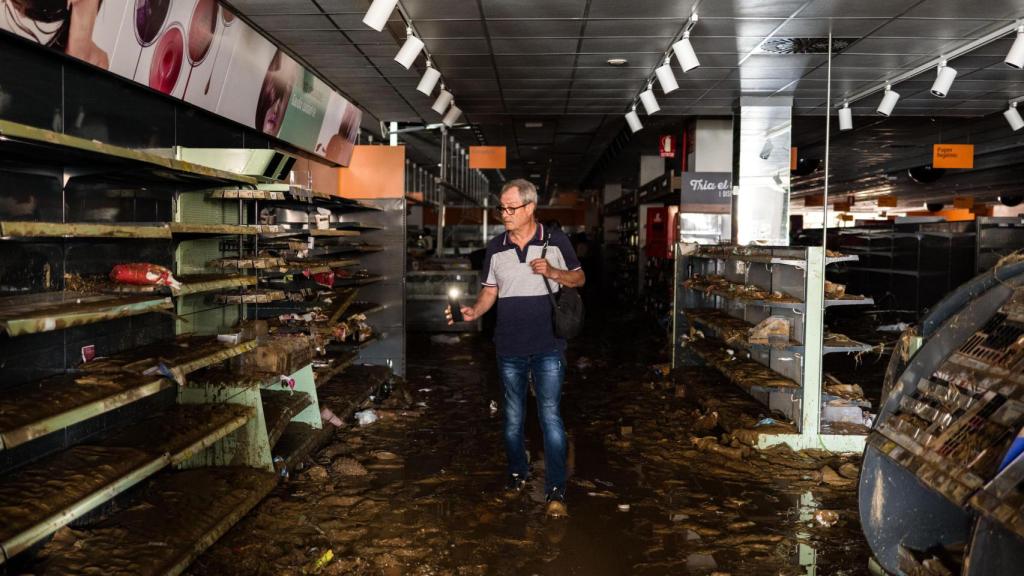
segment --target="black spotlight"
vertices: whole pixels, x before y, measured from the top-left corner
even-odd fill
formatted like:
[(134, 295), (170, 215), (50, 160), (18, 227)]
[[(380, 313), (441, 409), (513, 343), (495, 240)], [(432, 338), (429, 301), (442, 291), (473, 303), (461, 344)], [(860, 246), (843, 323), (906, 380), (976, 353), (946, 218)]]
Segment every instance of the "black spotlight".
[(1009, 196), (999, 196), (998, 199), (1003, 205), (1010, 207), (1015, 207), (1021, 204), (1024, 200), (1024, 196), (1018, 195), (1013, 195)]
[(930, 212), (934, 213), (939, 212), (944, 208), (944, 204), (940, 203), (926, 203), (926, 209)]
[(909, 177), (914, 181), (923, 184), (928, 184), (936, 181), (944, 174), (946, 170), (942, 168), (934, 168), (930, 166), (922, 166), (909, 169), (908, 172)]
[(820, 167), (821, 159), (805, 158), (800, 157), (797, 161), (796, 168), (790, 171), (792, 175), (801, 177), (810, 175)]

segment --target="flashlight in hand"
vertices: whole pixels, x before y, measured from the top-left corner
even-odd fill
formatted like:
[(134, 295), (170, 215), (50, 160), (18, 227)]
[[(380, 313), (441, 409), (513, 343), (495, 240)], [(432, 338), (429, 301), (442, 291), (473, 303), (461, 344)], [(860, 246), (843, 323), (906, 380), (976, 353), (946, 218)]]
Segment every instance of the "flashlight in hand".
[(460, 294), (458, 288), (451, 288), (448, 293), (452, 322), (463, 322), (464, 319), (458, 299)]

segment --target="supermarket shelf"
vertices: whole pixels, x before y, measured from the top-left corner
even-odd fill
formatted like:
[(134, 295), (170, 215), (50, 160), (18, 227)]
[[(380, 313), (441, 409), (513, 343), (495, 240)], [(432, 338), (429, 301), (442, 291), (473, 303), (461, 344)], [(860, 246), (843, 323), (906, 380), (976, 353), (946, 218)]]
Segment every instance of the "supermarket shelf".
[(750, 393), (753, 388), (757, 387), (769, 389), (799, 389), (800, 385), (790, 379), (784, 377), (767, 367), (753, 360), (740, 357), (727, 352), (721, 343), (715, 343), (705, 339), (697, 339), (687, 342), (687, 347), (695, 352), (710, 366), (716, 369), (734, 384)]
[(320, 207), (336, 210), (343, 210), (347, 212), (364, 211), (382, 211), (378, 207), (355, 200), (323, 192), (306, 190), (295, 188), (291, 188), (287, 190), (257, 189), (228, 189), (213, 191), (207, 196), (212, 199), (227, 200), (253, 200), (296, 205)]
[[(743, 247), (707, 245), (697, 245), (693, 251), (681, 254), (684, 256), (701, 258), (792, 266), (801, 269), (806, 268), (806, 260), (802, 249)], [(826, 265), (839, 263), (859, 261), (859, 257), (855, 255), (834, 254), (826, 257)]]
[(257, 285), (259, 279), (254, 276), (202, 274), (200, 275), (185, 275), (176, 277), (181, 284), (180, 288), (175, 288), (156, 285), (135, 285), (110, 283), (100, 287), (99, 291), (120, 294), (169, 294), (173, 296), (183, 296), (249, 287)]
[(270, 446), (274, 447), (284, 432), (285, 428), (294, 417), (313, 403), (308, 393), (302, 392), (263, 389), (260, 391), (264, 415)]
[(226, 293), (216, 295), (215, 301), (220, 304), (264, 304), (287, 300), (287, 296), (283, 290), (253, 289), (255, 290), (248, 290), (238, 293)]
[(151, 295), (131, 296), (75, 293), (71, 292), (47, 292), (0, 298), (0, 328), (11, 337), (66, 329), (72, 327), (171, 309), (173, 305), (170, 298)]
[(185, 461), (245, 424), (254, 415), (251, 408), (234, 405), (178, 405), (160, 414), (115, 432), (100, 441), (74, 447), (36, 461), (0, 478), (0, 515), (5, 521), (0, 526), (0, 546), (8, 559), (30, 547), (58, 529), (167, 466)]
[[(705, 282), (693, 277), (683, 284), (685, 288), (697, 292), (714, 295), (729, 300), (747, 305), (804, 310), (805, 306), (803, 302), (795, 298), (786, 296), (778, 298), (758, 298), (743, 296), (743, 292), (749, 292), (745, 285), (723, 281), (712, 283)], [(825, 307), (857, 305), (869, 305), (875, 302), (870, 298), (849, 295), (839, 298), (827, 298), (824, 302)], [(721, 286), (725, 286), (724, 290)]]
[(347, 351), (349, 352), (339, 353), (332, 356), (330, 365), (315, 370), (315, 381), (318, 389), (324, 384), (346, 371), (357, 360), (359, 355), (358, 351)]
[(258, 182), (256, 178), (173, 159), (147, 152), (106, 144), (96, 141), (0, 119), (0, 153), (7, 161), (22, 161), (30, 165), (87, 166), (90, 174), (113, 173), (129, 174), (139, 181), (145, 179), (161, 181), (180, 181), (207, 188), (217, 184), (244, 185), (254, 185)]
[(174, 386), (175, 382), (156, 369), (162, 365), (166, 373), (183, 382), (192, 373), (247, 352), (255, 347), (255, 340), (230, 347), (207, 337), (184, 337), (169, 343), (161, 343), (119, 354), (83, 367), (84, 371), (76, 374), (57, 376), (17, 387), (0, 400), (0, 450), (12, 448), (130, 404)]
[(243, 467), (215, 467), (193, 469), (160, 474), (144, 488), (138, 502), (99, 524), (77, 531), (78, 538), (72, 543), (52, 542), (43, 547), (31, 573), (41, 575), (82, 573), (87, 566), (89, 572), (99, 574), (179, 574), (211, 545), (260, 502), (276, 486), (277, 476), (270, 472)]

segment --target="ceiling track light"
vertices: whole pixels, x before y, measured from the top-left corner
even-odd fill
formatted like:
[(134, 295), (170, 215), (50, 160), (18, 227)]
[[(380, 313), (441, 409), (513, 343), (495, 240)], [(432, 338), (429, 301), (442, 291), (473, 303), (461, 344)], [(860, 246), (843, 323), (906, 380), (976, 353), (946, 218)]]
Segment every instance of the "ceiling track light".
[(890, 116), (901, 95), (891, 89), (891, 85), (887, 84), (886, 87), (883, 98), (876, 110), (877, 113), (888, 118)]
[(394, 60), (408, 70), (424, 48), (424, 42), (413, 34), (412, 26), (406, 28), (407, 33), (407, 37), (403, 45), (395, 57)]
[(839, 127), (840, 131), (848, 131), (853, 129), (852, 109), (849, 108), (848, 102), (844, 102), (843, 106), (839, 111), (838, 115), (839, 119)]
[[(846, 101), (851, 102), (859, 101), (885, 89), (886, 84), (895, 85), (929, 72), (939, 66), (944, 66), (948, 61), (953, 60), (994, 42), (1005, 39), (1006, 35), (1015, 32), (1019, 34), (1013, 46), (1017, 48), (1023, 21), (1015, 21), (1015, 22), (1002, 26), (980, 37), (973, 39), (955, 48), (947, 50), (943, 55), (922, 64), (908, 71), (890, 78), (885, 83), (876, 84), (846, 96)], [(1014, 47), (1007, 56), (1006, 63), (1013, 66)], [(955, 71), (947, 66), (945, 67), (952, 71), (946, 74), (952, 73), (955, 77)], [(1019, 48), (1024, 54), (1024, 42)], [(837, 103), (836, 108), (841, 108)]]
[(663, 65), (656, 68), (655, 73), (663, 93), (667, 95), (680, 87), (675, 77), (674, 72), (671, 67), (671, 56), (666, 56), (665, 60)]
[(427, 59), (426, 68), (420, 81), (417, 86), (416, 90), (425, 95), (430, 96), (441, 77), (440, 71), (433, 67), (430, 59)]
[(1015, 39), (1004, 61), (1009, 66), (1016, 69), (1024, 68), (1024, 21), (1017, 21), (1017, 30)]
[(947, 60), (943, 59), (939, 64), (936, 70), (937, 74), (930, 91), (932, 95), (941, 98), (945, 98), (949, 92), (957, 75), (957, 70), (947, 65)]
[(440, 92), (437, 98), (431, 108), (438, 114), (444, 114), (453, 100), (453, 94), (444, 87), (446, 86), (442, 83)]
[(646, 90), (640, 93), (639, 97), (648, 116), (652, 115), (660, 111), (660, 106), (658, 103), (653, 90), (653, 83), (649, 83)]
[(626, 121), (632, 133), (635, 133), (642, 130), (643, 126), (636, 111), (636, 107), (634, 103), (630, 112), (628, 112), (625, 116)]
[(364, 24), (377, 31), (382, 31), (387, 22), (397, 5), (399, 0), (374, 0), (363, 19)]
[(1006, 111), (1003, 112), (1004, 117), (1007, 121), (1013, 131), (1016, 132), (1023, 128), (1024, 128), (1024, 120), (1017, 108), (1017, 101), (1011, 101)]
[(691, 70), (700, 66), (700, 63), (689, 39), (690, 34), (687, 30), (684, 34), (682, 39), (672, 45), (672, 49), (676, 56), (682, 71), (686, 73)]
[(458, 120), (461, 116), (462, 112), (461, 109), (452, 102), (450, 107), (447, 112), (442, 119), (442, 123), (447, 127), (451, 128)]

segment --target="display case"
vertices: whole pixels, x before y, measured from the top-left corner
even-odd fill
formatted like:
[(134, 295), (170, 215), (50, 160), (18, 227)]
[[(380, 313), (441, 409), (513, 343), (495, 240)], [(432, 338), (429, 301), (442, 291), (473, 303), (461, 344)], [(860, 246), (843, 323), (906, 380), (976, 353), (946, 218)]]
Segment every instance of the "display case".
[(792, 433), (760, 436), (762, 446), (783, 442), (797, 447), (811, 447), (816, 443), (836, 449), (856, 450), (867, 432), (862, 411), (870, 405), (861, 400), (822, 393), (822, 358), (827, 354), (867, 352), (872, 347), (823, 328), (825, 309), (838, 306), (859, 306), (873, 304), (872, 298), (846, 293), (842, 286), (823, 280), (825, 266), (854, 261), (857, 257), (824, 252), (821, 247), (755, 247), (682, 243), (678, 245), (675, 271), (674, 366), (701, 363), (715, 368), (771, 410), (792, 422)]

